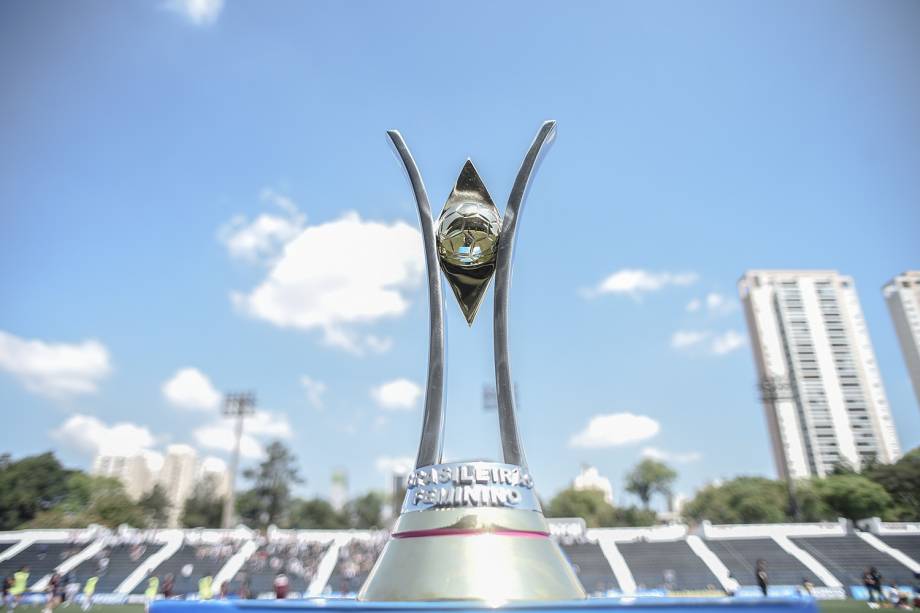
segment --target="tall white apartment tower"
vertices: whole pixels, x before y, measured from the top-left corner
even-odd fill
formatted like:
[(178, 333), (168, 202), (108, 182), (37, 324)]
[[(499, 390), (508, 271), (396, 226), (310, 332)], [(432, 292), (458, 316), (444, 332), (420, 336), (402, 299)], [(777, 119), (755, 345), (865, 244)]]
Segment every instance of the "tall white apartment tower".
[(864, 461), (872, 457), (887, 464), (900, 458), (899, 445), (871, 342), (852, 279), (835, 271), (815, 270), (752, 270), (743, 275), (738, 284), (748, 326), (777, 470), (781, 478), (799, 478), (826, 475), (842, 460), (859, 469)]
[(920, 271), (909, 271), (897, 276), (883, 287), (883, 293), (890, 311), (919, 406), (920, 406)]

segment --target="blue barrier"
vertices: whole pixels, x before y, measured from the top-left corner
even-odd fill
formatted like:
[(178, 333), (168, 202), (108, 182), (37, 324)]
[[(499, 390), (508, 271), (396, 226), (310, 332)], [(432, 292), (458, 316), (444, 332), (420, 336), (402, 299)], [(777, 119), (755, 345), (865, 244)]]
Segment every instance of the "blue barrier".
[(151, 613), (268, 613), (277, 611), (315, 613), (420, 613), (426, 611), (444, 611), (452, 613), (478, 613), (500, 609), (520, 613), (595, 613), (599, 611), (612, 611), (618, 613), (640, 612), (644, 609), (664, 613), (819, 613), (815, 599), (802, 597), (757, 599), (749, 598), (634, 598), (601, 598), (576, 601), (509, 603), (500, 604), (470, 601), (418, 602), (361, 602), (351, 599), (322, 598), (302, 600), (225, 600), (201, 601), (159, 600), (151, 604)]

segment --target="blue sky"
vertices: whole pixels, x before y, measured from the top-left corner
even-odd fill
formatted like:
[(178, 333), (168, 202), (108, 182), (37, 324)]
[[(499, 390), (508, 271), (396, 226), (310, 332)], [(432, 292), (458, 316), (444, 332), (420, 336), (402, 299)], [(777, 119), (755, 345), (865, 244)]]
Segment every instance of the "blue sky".
[[(279, 435), (297, 452), (307, 483), (302, 493), (327, 493), (332, 469), (347, 468), (353, 492), (386, 484), (382, 467), (415, 453), (422, 416), (416, 385), (425, 381), (427, 308), (412, 196), (384, 132), (399, 128), (420, 164), (435, 209), (440, 210), (466, 157), (470, 156), (501, 209), (522, 156), (543, 119), (557, 119), (559, 133), (532, 186), (518, 240), (512, 296), (512, 366), (519, 388), (524, 445), (544, 497), (563, 487), (586, 461), (610, 477), (622, 503), (622, 474), (645, 453), (667, 457), (681, 473), (678, 490), (688, 494), (707, 480), (739, 474), (775, 475), (735, 282), (747, 268), (834, 268), (855, 277), (903, 448), (920, 445), (920, 414), (879, 288), (896, 273), (920, 266), (920, 6), (915, 2), (502, 3), (246, 2), (5, 2), (0, 9), (0, 401), (4, 416), (0, 449), (18, 455), (53, 449), (70, 465), (87, 467), (98, 448), (161, 451), (169, 444), (192, 444), (203, 454), (226, 458), (227, 427), (217, 415), (218, 392), (253, 388), (261, 406), (246, 453)], [(490, 320), (481, 316), (469, 330), (448, 295), (448, 458), (498, 457), (496, 416), (481, 409), (481, 388), (492, 376)]]

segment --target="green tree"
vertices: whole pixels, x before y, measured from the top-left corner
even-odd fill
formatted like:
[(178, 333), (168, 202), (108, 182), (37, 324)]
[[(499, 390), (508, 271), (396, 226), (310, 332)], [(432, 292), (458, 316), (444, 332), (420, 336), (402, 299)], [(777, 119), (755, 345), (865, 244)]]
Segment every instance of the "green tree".
[(356, 529), (364, 529), (379, 528), (383, 527), (382, 511), (385, 503), (385, 499), (383, 495), (377, 492), (371, 492), (367, 493), (352, 500), (346, 505), (345, 512), (350, 527)]
[(217, 528), (221, 527), (224, 499), (216, 494), (216, 485), (212, 479), (202, 479), (196, 484), (191, 496), (185, 500), (181, 522), (186, 527)]
[(742, 476), (718, 485), (710, 485), (703, 488), (684, 506), (683, 513), (686, 518), (697, 522), (708, 520), (717, 524), (754, 523), (779, 523), (787, 520), (788, 496), (785, 483), (758, 477), (746, 477)]
[(664, 463), (647, 457), (637, 465), (627, 474), (625, 487), (626, 491), (635, 494), (641, 501), (644, 508), (648, 510), (651, 498), (655, 493), (667, 497), (671, 495), (671, 487), (677, 476), (676, 472)]
[(839, 516), (854, 520), (883, 515), (892, 505), (892, 498), (882, 486), (861, 475), (843, 473), (830, 475), (823, 479), (815, 480), (815, 487), (826, 505)]
[(67, 493), (52, 507), (43, 511), (25, 525), (34, 528), (63, 527), (71, 528), (84, 527), (94, 523), (113, 528), (123, 525), (141, 528), (146, 527), (146, 518), (142, 510), (126, 493), (122, 484), (116, 479), (109, 477), (92, 476), (81, 472), (72, 472), (67, 481)]
[(616, 525), (616, 509), (605, 500), (603, 492), (593, 489), (577, 490), (573, 488), (568, 488), (559, 492), (550, 502), (546, 509), (546, 516), (551, 517), (579, 517), (584, 519), (588, 527), (606, 527)]
[(167, 521), (170, 504), (165, 490), (160, 484), (156, 484), (153, 488), (139, 499), (138, 505), (147, 519), (148, 525), (156, 527), (163, 526)]
[(245, 470), (243, 476), (253, 482), (253, 487), (242, 497), (238, 509), (240, 515), (249, 525), (263, 527), (270, 525), (283, 525), (284, 515), (290, 504), (292, 486), (303, 482), (296, 465), (296, 458), (290, 450), (280, 442), (276, 441), (267, 446), (265, 460), (256, 467)]
[(906, 521), (920, 521), (920, 446), (907, 453), (897, 462), (893, 464), (874, 464), (864, 469), (864, 475), (873, 481), (884, 487), (892, 499), (894, 505), (888, 512), (891, 520)]
[(328, 501), (320, 498), (314, 498), (309, 500), (296, 500), (292, 502), (288, 523), (288, 527), (299, 529), (342, 529), (348, 527), (348, 521), (344, 514), (336, 511)]
[(41, 512), (49, 509), (58, 504), (68, 491), (68, 481), (72, 471), (64, 469), (51, 452), (13, 461), (7, 454), (0, 462), (0, 530), (11, 530), (33, 519)]
[(640, 508), (635, 506), (627, 507), (616, 507), (615, 510), (614, 522), (609, 526), (623, 526), (628, 527), (651, 526), (658, 523), (657, 513), (649, 509)]

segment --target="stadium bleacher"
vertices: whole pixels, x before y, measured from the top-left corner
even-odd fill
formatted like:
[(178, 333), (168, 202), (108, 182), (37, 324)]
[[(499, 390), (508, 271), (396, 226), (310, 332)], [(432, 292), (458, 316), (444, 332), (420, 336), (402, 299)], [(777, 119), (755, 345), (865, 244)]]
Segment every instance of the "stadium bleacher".
[(263, 543), (246, 562), (239, 574), (237, 583), (246, 580), (252, 595), (269, 594), (273, 593), (273, 583), (278, 572), (284, 572), (288, 579), (289, 591), (302, 594), (306, 591), (316, 571), (316, 567), (330, 545), (331, 541), (321, 542), (305, 542), (290, 541), (279, 543)]
[(816, 558), (821, 563), (844, 585), (862, 585), (864, 571), (870, 567), (876, 567), (881, 574), (885, 585), (894, 582), (898, 584), (909, 585), (913, 583), (913, 572), (885, 553), (876, 549), (853, 533), (840, 536), (805, 537), (792, 537), (793, 542)]
[(29, 585), (54, 572), (55, 568), (68, 558), (82, 550), (83, 546), (77, 544), (56, 542), (52, 543), (35, 542), (12, 557), (0, 563), (0, 577), (10, 575), (18, 570), (23, 566), (29, 566)]
[(616, 545), (633, 574), (636, 583), (640, 588), (653, 589), (663, 588), (676, 591), (718, 589), (719, 583), (714, 574), (683, 540), (658, 542), (650, 541), (621, 542)]
[(800, 585), (806, 578), (816, 586), (824, 585), (818, 576), (799, 561), (780, 547), (773, 539), (766, 538), (709, 540), (705, 543), (726, 566), (734, 579), (742, 585), (756, 585), (756, 565), (758, 560), (763, 560), (771, 583), (778, 585)]
[[(559, 520), (564, 529), (553, 534), (589, 595), (605, 595), (610, 592), (661, 593), (734, 590), (732, 578), (745, 589), (755, 585), (754, 569), (758, 560), (764, 559), (772, 586), (798, 586), (806, 578), (827, 598), (843, 598), (848, 594), (830, 578), (835, 577), (844, 587), (861, 586), (863, 570), (873, 565), (882, 573), (885, 584), (912, 585), (913, 569), (920, 568), (920, 525), (866, 523), (868, 533), (856, 533), (845, 521), (810, 524), (785, 524), (712, 526), (706, 522), (692, 531), (685, 525), (672, 524), (641, 528), (587, 529), (576, 520)], [(82, 531), (46, 530), (32, 532), (0, 533), (0, 577), (10, 575), (24, 565), (30, 566), (29, 586), (41, 589), (43, 579), (66, 561), (78, 583), (98, 575), (97, 593), (116, 599), (140, 599), (149, 576), (174, 575), (174, 596), (195, 595), (200, 577), (231, 578), (230, 589), (236, 593), (245, 583), (252, 597), (272, 597), (276, 574), (283, 571), (289, 579), (289, 595), (354, 595), (365, 581), (389, 535), (383, 531), (324, 532), (269, 529), (264, 535), (241, 527), (235, 530), (139, 531), (124, 527), (116, 533), (97, 527)], [(4, 560), (2, 553), (19, 544), (27, 545)]]
[(574, 568), (579, 579), (586, 592), (590, 594), (602, 594), (610, 590), (619, 590), (620, 586), (608, 562), (599, 545), (595, 542), (584, 541), (568, 543), (560, 541), (560, 546)]
[(354, 594), (360, 589), (370, 572), (385, 543), (385, 539), (377, 538), (362, 540), (354, 540), (340, 548), (338, 560), (328, 583), (328, 588), (332, 593), (341, 594)]
[(131, 573), (131, 572), (163, 546), (156, 544), (135, 543), (133, 544), (118, 544), (104, 548), (94, 556), (79, 564), (72, 572), (76, 579), (82, 583), (91, 576), (99, 577), (96, 589), (99, 593), (112, 593)]
[(916, 561), (920, 561), (920, 534), (912, 535), (880, 535), (879, 537), (884, 543), (901, 551)]
[[(152, 570), (152, 574), (158, 577), (161, 581), (169, 574), (173, 575), (174, 583), (174, 594), (181, 595), (197, 592), (199, 578), (206, 576), (214, 576), (222, 568), (234, 551), (229, 545), (225, 548), (218, 546), (214, 547), (196, 546), (185, 544), (178, 551)], [(137, 594), (143, 593), (147, 586), (145, 581), (141, 581), (132, 591)]]

